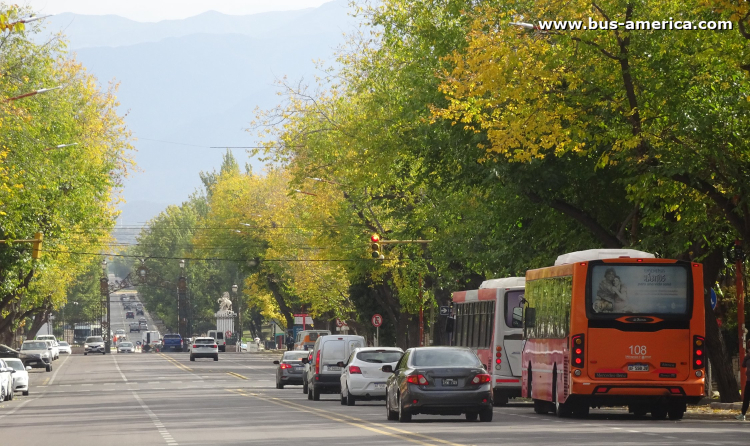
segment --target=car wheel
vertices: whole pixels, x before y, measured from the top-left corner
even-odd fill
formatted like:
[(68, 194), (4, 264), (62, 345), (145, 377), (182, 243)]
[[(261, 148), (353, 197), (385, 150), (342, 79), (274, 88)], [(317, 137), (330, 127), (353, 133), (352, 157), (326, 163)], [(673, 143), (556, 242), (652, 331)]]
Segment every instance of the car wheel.
[(347, 403), (345, 403), (349, 406), (355, 406), (356, 401), (356, 397), (353, 395), (349, 393), (348, 392), (347, 399)]
[(343, 389), (340, 395), (340, 404), (343, 405), (347, 405), (347, 396), (346, 398), (343, 394)]
[(404, 422), (410, 422), (412, 418), (412, 414), (406, 409), (403, 407), (402, 403), (402, 399), (400, 395), (397, 396), (398, 404), (398, 421), (403, 423)]
[(394, 421), (398, 420), (398, 412), (394, 411), (391, 410), (390, 404), (390, 400), (387, 393), (386, 394), (386, 405), (387, 419), (390, 421)]
[(483, 410), (483, 411), (479, 413), (479, 418), (481, 422), (491, 422), (493, 418), (493, 412), (492, 408), (488, 408)]
[(105, 351), (102, 351), (103, 356), (105, 353), (106, 355)]
[(6, 397), (6, 391), (4, 387), (0, 386), (0, 402), (4, 402)]
[(50, 364), (51, 365), (47, 365), (46, 368), (46, 372), (51, 372), (52, 370), (52, 365)]
[(87, 352), (84, 352), (85, 357), (87, 354)]
[(11, 388), (8, 393), (8, 401), (12, 401), (14, 398), (14, 392), (12, 388)]
[(321, 390), (318, 387), (314, 386), (312, 388), (312, 394), (313, 398), (311, 398), (315, 401), (319, 401), (320, 399)]
[(276, 385), (276, 389), (283, 389), (283, 387), (277, 380)]
[(214, 361), (218, 361), (219, 359), (219, 357), (217, 353), (214, 357)]
[(29, 391), (27, 390), (28, 391), (23, 391), (22, 394), (23, 396), (27, 396), (29, 395)]
[(478, 413), (474, 412), (467, 412), (465, 415), (467, 421), (476, 421), (478, 418)]
[(192, 354), (190, 357), (190, 361), (193, 361), (194, 363), (195, 359), (195, 358)]
[(312, 389), (308, 389), (308, 391), (307, 396), (308, 400), (313, 400), (313, 393)]
[(303, 386), (302, 390), (303, 394), (308, 394), (308, 388), (306, 380), (304, 383), (303, 381)]

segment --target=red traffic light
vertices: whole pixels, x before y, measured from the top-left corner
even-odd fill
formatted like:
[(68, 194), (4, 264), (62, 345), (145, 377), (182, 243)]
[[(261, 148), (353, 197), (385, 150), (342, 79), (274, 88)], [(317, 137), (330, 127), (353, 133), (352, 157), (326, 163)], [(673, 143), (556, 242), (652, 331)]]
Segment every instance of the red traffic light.
[(374, 243), (378, 243), (380, 240), (380, 238), (378, 234), (373, 234), (371, 237), (371, 241)]

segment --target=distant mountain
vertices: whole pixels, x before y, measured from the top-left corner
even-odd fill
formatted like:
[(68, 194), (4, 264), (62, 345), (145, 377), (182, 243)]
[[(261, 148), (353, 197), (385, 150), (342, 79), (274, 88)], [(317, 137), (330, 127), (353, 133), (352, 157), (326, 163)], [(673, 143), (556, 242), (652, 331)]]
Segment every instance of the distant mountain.
[[(220, 167), (223, 150), (206, 148), (210, 146), (252, 146), (257, 144), (254, 135), (244, 130), (254, 118), (254, 108), (270, 109), (280, 101), (274, 81), (285, 76), (293, 83), (301, 79), (313, 80), (316, 73), (313, 60), (321, 59), (333, 64), (335, 48), (344, 42), (343, 33), (354, 29), (356, 21), (348, 15), (348, 0), (336, 0), (316, 8), (233, 17), (212, 11), (183, 20), (142, 23), (115, 16), (87, 16), (72, 14), (61, 14), (48, 19), (47, 32), (64, 31), (70, 40), (70, 47), (79, 61), (105, 85), (112, 79), (119, 83), (118, 98), (128, 126), (137, 138), (135, 158), (141, 170), (126, 181), (123, 195), (128, 204), (122, 206), (121, 225), (139, 224), (151, 218), (170, 203), (179, 204), (201, 185), (198, 173)], [(242, 148), (233, 151), (241, 164), (250, 161)]]

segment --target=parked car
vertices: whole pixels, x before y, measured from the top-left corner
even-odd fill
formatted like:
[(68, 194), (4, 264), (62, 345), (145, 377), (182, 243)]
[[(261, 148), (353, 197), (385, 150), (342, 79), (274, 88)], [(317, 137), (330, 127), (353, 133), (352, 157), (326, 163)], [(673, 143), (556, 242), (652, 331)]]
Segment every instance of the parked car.
[(388, 379), (386, 389), (386, 410), (388, 420), (411, 421), (412, 416), (418, 414), (458, 415), (465, 414), (467, 421), (474, 421), (478, 418), (485, 423), (493, 420), (493, 395), (491, 378), (474, 352), (468, 348), (454, 347), (418, 347), (408, 349), (399, 361), (396, 366), (384, 365), (381, 370), (392, 375)]
[(140, 324), (134, 322), (129, 324), (129, 330), (131, 333), (134, 332), (140, 332)]
[(311, 367), (312, 360), (313, 350), (308, 351), (307, 361), (302, 361), (304, 365), (303, 374), (303, 394), (308, 394), (307, 378), (309, 371)]
[(20, 356), (20, 352), (5, 345), (4, 344), (0, 344), (0, 358), (19, 358)]
[(356, 348), (365, 347), (365, 341), (363, 337), (358, 335), (329, 335), (318, 337), (312, 352), (312, 362), (305, 377), (308, 388), (308, 399), (318, 401), (322, 393), (340, 393), (340, 376), (342, 372), (342, 368), (339, 363), (346, 360)]
[(52, 355), (52, 359), (55, 360), (59, 359), (59, 355), (60, 353), (58, 343), (54, 335), (37, 335), (35, 340), (42, 340), (49, 343), (48, 345), (51, 347)]
[(144, 311), (142, 307), (138, 308), (136, 308), (136, 315), (144, 315)]
[(124, 342), (122, 342), (118, 344), (117, 348), (117, 352), (120, 353), (134, 353), (135, 351), (135, 347), (133, 343), (128, 341)]
[(53, 341), (49, 340), (42, 340), (44, 341), (41, 341), (46, 343), (51, 354), (51, 357), (53, 361), (59, 359), (59, 350), (58, 348)]
[(126, 319), (135, 319), (135, 315), (133, 311), (127, 311), (126, 314)]
[(13, 392), (21, 392), (25, 396), (29, 396), (29, 377), (28, 372), (32, 367), (25, 366), (21, 360), (16, 358), (8, 358), (4, 360), (7, 367), (13, 368), (15, 372), (12, 374), (13, 378)]
[(52, 372), (52, 360), (50, 351), (46, 342), (44, 341), (27, 340), (22, 343), (20, 351), (20, 358), (23, 362), (25, 366), (30, 366), (33, 368), (45, 368), (47, 372)]
[(276, 372), (276, 389), (283, 389), (286, 384), (293, 384), (302, 385), (304, 377), (304, 365), (301, 359), (306, 359), (309, 354), (305, 349), (300, 351), (288, 351), (284, 353), (280, 361), (278, 360), (273, 361), (273, 363), (279, 365)]
[(190, 361), (195, 361), (196, 358), (212, 358), (217, 362), (219, 358), (219, 346), (212, 337), (196, 337), (193, 341), (189, 348), (190, 356)]
[(6, 365), (3, 359), (0, 359), (0, 402), (8, 400), (12, 400), (14, 396), (14, 392), (13, 375), (15, 371), (14, 369)]
[(58, 341), (58, 346), (60, 353), (72, 354), (72, 348), (69, 343), (68, 343), (64, 341)]
[(105, 354), (105, 343), (103, 337), (99, 336), (89, 336), (86, 340), (84, 344), (84, 355), (87, 355), (89, 353), (100, 353)]
[(357, 399), (385, 399), (386, 389), (386, 383), (391, 373), (382, 371), (382, 366), (388, 364), (394, 367), (404, 353), (402, 349), (395, 347), (388, 348), (376, 347), (366, 347), (355, 350), (347, 361), (339, 364), (343, 368), (340, 380), (341, 388), (340, 399), (342, 405), (354, 406)]

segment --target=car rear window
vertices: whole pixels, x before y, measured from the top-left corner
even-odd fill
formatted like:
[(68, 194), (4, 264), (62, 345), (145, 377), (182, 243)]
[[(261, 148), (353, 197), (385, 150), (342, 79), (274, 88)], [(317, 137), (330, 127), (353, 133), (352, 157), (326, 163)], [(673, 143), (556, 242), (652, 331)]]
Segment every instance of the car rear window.
[(214, 344), (215, 340), (211, 338), (212, 339), (205, 338), (207, 339), (198, 339), (194, 342), (197, 344)]
[(482, 367), (481, 361), (478, 358), (472, 351), (461, 349), (449, 349), (441, 348), (439, 349), (427, 349), (415, 350), (412, 355), (412, 364), (417, 367), (438, 367), (442, 366), (449, 367)]
[(334, 363), (346, 360), (345, 349), (345, 340), (331, 340), (324, 343), (323, 346), (322, 361), (325, 363)]
[(308, 352), (306, 351), (293, 351), (289, 352), (285, 352), (282, 360), (287, 361), (287, 360), (292, 361), (299, 361), (303, 358), (304, 358), (308, 356)]
[(389, 350), (391, 351), (366, 351), (357, 353), (356, 358), (359, 360), (370, 363), (394, 363), (398, 361), (404, 353), (399, 351)]
[(223, 339), (223, 333), (221, 332), (217, 332), (216, 335), (216, 339)]
[(180, 335), (178, 334), (168, 334), (163, 336), (164, 339), (179, 339), (180, 337)]

